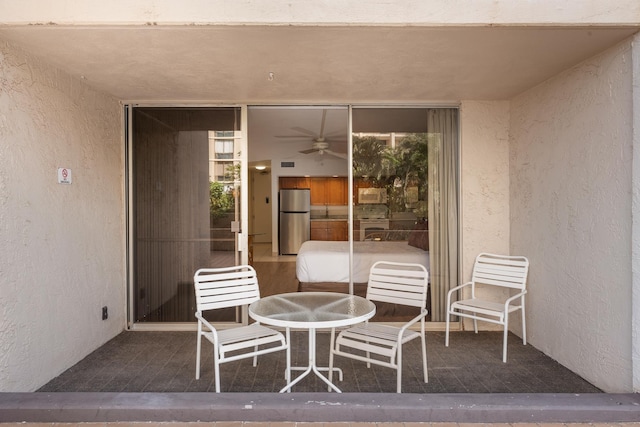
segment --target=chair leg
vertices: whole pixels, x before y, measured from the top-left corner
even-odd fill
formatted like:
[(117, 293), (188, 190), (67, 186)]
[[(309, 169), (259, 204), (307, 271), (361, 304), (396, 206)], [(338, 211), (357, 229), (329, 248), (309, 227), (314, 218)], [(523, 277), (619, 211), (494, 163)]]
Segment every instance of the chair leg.
[(397, 359), (396, 363), (397, 367), (397, 393), (401, 393), (402, 368), (402, 343), (398, 341)]
[(473, 320), (474, 330), (477, 335), (478, 332), (477, 319), (476, 321), (475, 317)]
[(219, 357), (218, 350), (217, 346), (214, 346), (214, 364), (215, 386), (215, 391), (216, 393), (220, 393), (220, 376)]
[(422, 354), (423, 362), (424, 382), (428, 384), (428, 375), (427, 362), (426, 341), (424, 328), (424, 324), (423, 322), (422, 329), (422, 334), (421, 338), (422, 344)]
[(447, 310), (446, 319), (445, 340), (445, 347), (448, 347), (449, 345), (449, 337), (450, 319), (450, 314)]
[(201, 346), (202, 338), (200, 328), (198, 328), (197, 341), (196, 362), (196, 369), (195, 378), (196, 380), (200, 379), (200, 374), (201, 352)]
[(508, 328), (508, 312), (505, 316), (503, 336), (503, 363), (507, 363), (507, 348)]
[(525, 309), (525, 299), (524, 294), (521, 299), (522, 322), (523, 345), (527, 344), (526, 334), (526, 330)]

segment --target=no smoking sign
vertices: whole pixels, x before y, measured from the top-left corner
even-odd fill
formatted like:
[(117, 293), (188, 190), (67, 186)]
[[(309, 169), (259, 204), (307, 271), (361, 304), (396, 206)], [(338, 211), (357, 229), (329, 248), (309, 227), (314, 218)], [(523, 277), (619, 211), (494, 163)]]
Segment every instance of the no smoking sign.
[(67, 168), (58, 168), (58, 183), (61, 184), (71, 184), (72, 182), (72, 173), (71, 169)]

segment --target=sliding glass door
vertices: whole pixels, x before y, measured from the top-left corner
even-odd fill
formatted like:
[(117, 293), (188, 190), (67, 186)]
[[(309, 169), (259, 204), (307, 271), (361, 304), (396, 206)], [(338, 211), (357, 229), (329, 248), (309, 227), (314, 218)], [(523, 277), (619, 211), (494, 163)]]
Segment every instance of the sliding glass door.
[[(197, 268), (238, 265), (247, 254), (240, 251), (244, 243), (242, 213), (242, 147), (245, 143), (241, 126), (242, 108), (196, 108), (132, 107), (131, 112), (130, 152), (131, 208), (130, 232), (132, 256), (130, 303), (132, 324), (156, 323), (193, 322), (195, 309), (193, 276)], [(239, 321), (239, 314), (230, 309), (211, 321)]]
[[(430, 311), (432, 321), (444, 321), (446, 292), (458, 283), (458, 110), (454, 108), (322, 106), (256, 106), (208, 108), (169, 107), (132, 107), (130, 131), (130, 310), (131, 324), (194, 322), (193, 273), (199, 268), (253, 263), (259, 273), (262, 295), (301, 290), (353, 292), (364, 295), (371, 259), (424, 263), (430, 272)], [(305, 219), (304, 232), (309, 243), (301, 241), (285, 251), (281, 238), (288, 229), (280, 199), (284, 193), (308, 193), (309, 205), (294, 212)], [(239, 312), (231, 311), (219, 315), (214, 321), (247, 321)], [(249, 234), (266, 254), (250, 260)], [(328, 246), (339, 257), (331, 261), (320, 258)], [(392, 312), (385, 320), (396, 321), (413, 314)], [(289, 265), (275, 268), (272, 262)]]
[[(418, 263), (427, 266), (430, 274), (430, 292), (427, 306), (432, 321), (444, 321), (446, 292), (458, 283), (458, 257), (458, 118), (457, 109), (445, 108), (352, 107), (352, 183), (354, 194), (353, 221), (354, 257), (382, 253), (386, 260)], [(377, 320), (406, 320), (415, 314), (393, 306), (378, 308)], [(366, 285), (365, 277), (354, 270), (351, 275), (356, 292), (362, 293)]]

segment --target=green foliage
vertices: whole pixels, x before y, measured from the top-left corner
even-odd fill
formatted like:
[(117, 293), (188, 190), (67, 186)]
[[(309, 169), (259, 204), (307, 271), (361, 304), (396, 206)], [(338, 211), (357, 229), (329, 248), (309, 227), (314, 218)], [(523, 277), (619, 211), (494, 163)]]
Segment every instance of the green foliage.
[(232, 192), (226, 190), (224, 184), (217, 182), (210, 182), (210, 212), (213, 218), (217, 218), (222, 216), (233, 209), (234, 204), (234, 200)]
[(390, 158), (389, 160), (390, 149), (386, 147), (385, 143), (377, 139), (373, 136), (365, 137), (353, 137), (353, 164), (354, 176), (373, 180), (380, 183), (384, 178), (390, 174)]
[(361, 137), (353, 137), (353, 158), (354, 176), (372, 180), (376, 186), (387, 188), (390, 197), (389, 204), (391, 209), (395, 211), (413, 210), (419, 216), (426, 216), (426, 197), (428, 170), (427, 134), (421, 133), (416, 133), (407, 135), (397, 142), (395, 147), (389, 147), (382, 141), (373, 136)]

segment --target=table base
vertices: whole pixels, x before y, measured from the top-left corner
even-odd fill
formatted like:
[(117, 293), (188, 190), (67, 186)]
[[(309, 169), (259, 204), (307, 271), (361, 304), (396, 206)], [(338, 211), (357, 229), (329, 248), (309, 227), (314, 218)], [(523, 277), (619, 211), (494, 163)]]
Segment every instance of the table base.
[[(321, 379), (329, 386), (329, 390), (333, 389), (333, 390), (341, 394), (341, 390), (336, 386), (326, 377), (319, 371), (329, 371), (329, 367), (318, 367), (316, 364), (316, 330), (313, 328), (309, 328), (309, 348), (308, 352), (309, 364), (307, 367), (291, 367), (290, 370), (303, 370), (304, 372), (280, 390), (280, 393), (286, 392), (290, 392), (292, 387), (312, 372), (316, 374)], [(341, 368), (333, 368), (334, 371), (338, 371), (340, 382), (343, 378), (343, 374)]]

